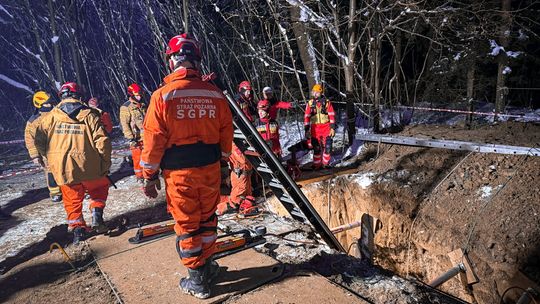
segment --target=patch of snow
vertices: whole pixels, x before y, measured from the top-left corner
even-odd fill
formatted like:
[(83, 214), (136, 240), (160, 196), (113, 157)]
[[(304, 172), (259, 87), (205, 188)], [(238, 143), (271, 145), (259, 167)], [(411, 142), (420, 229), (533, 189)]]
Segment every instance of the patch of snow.
[(220, 12), (220, 10), (216, 3), (214, 3), (214, 7), (216, 12)]
[(512, 58), (516, 58), (523, 53), (519, 51), (508, 51), (506, 52), (507, 56), (508, 56)]
[(491, 52), (487, 54), (494, 57), (497, 56), (501, 51), (505, 52), (504, 47), (498, 45), (496, 41), (494, 40), (489, 40), (490, 45), (491, 49)]
[(362, 189), (367, 189), (374, 181), (373, 177), (375, 176), (375, 173), (371, 172), (363, 172), (365, 173), (352, 174), (351, 177), (351, 182), (358, 184)]
[(512, 71), (513, 70), (509, 67), (507, 66), (503, 69), (502, 74), (507, 75), (505, 74), (510, 74)]
[(2, 80), (11, 85), (17, 88), (23, 89), (24, 90), (30, 93), (33, 93), (33, 91), (27, 86), (6, 76), (2, 74), (0, 74), (0, 80)]
[(519, 29), (518, 31), (519, 35), (517, 39), (521, 41), (527, 40), (530, 37), (524, 33), (522, 29)]
[(479, 194), (482, 199), (488, 199), (494, 195), (502, 186), (503, 185), (501, 185), (494, 187), (488, 185), (480, 188), (477, 193)]
[(300, 10), (300, 14), (299, 21), (301, 22), (305, 22), (309, 21), (309, 16), (308, 11), (305, 9), (306, 8), (302, 6)]
[(52, 43), (54, 44), (59, 40), (59, 36), (55, 36), (51, 38)]
[(462, 56), (462, 52), (458, 52), (454, 57), (453, 59), (456, 61), (460, 60), (461, 56)]

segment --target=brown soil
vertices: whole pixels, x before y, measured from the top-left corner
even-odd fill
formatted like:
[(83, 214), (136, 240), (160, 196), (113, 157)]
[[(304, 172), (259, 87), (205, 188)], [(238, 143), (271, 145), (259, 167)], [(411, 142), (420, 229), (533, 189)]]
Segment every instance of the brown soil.
[[(78, 272), (71, 271), (71, 267), (64, 261), (60, 252), (56, 250), (52, 253), (45, 253), (15, 267), (0, 279), (0, 302), (5, 303), (79, 303), (90, 304), (115, 303), (116, 299), (111, 289), (95, 265), (86, 268)], [(69, 247), (65, 250), (75, 262), (76, 267), (84, 266), (92, 260), (86, 250), (81, 247)]]
[[(324, 219), (333, 227), (359, 220), (364, 212), (378, 219), (380, 228), (375, 237), (376, 246), (375, 259), (376, 263), (401, 275), (411, 275), (427, 283), (453, 266), (447, 254), (458, 248), (466, 250), (480, 282), (471, 286), (475, 300), (481, 303), (498, 303), (502, 292), (512, 284), (511, 279), (519, 269), (536, 282), (540, 281), (540, 223), (538, 219), (540, 208), (540, 157), (473, 153), (439, 149), (408, 147), (382, 144), (379, 148), (379, 158), (369, 161), (369, 157), (375, 155), (378, 147), (374, 145), (365, 152), (367, 162), (359, 167), (359, 173), (373, 172), (374, 183), (365, 190), (353, 181), (354, 175), (305, 186), (304, 191)], [(481, 127), (475, 130), (468, 130), (458, 127), (417, 126), (406, 129), (401, 135), (527, 146), (540, 146), (540, 125), (521, 123), (506, 123), (497, 125)], [(466, 300), (471, 300), (456, 277), (441, 286), (441, 289)], [(346, 248), (360, 236), (359, 229), (337, 235)], [(482, 187), (488, 192), (483, 194)]]

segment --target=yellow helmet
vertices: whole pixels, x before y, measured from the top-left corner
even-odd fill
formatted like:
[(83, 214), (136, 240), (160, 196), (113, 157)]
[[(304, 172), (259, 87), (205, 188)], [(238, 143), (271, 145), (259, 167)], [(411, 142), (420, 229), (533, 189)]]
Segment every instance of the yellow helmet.
[(321, 93), (322, 95), (323, 91), (323, 86), (320, 84), (315, 84), (312, 89), (312, 91)]
[(50, 97), (46, 92), (42, 91), (37, 91), (33, 96), (33, 105), (38, 109), (42, 107), (42, 105), (48, 101), (49, 101)]

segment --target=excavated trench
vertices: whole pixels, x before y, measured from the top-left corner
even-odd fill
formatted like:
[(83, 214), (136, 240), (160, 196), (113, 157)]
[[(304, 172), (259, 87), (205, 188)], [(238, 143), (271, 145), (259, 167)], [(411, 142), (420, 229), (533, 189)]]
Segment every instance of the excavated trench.
[[(373, 218), (374, 239), (373, 262), (404, 277), (413, 277), (427, 283), (453, 267), (448, 254), (457, 249), (466, 250), (478, 282), (465, 289), (458, 276), (441, 285), (440, 289), (469, 302), (488, 303), (499, 303), (504, 291), (512, 286), (523, 287), (540, 281), (540, 222), (537, 217), (540, 210), (540, 157), (534, 157), (491, 154), (481, 154), (458, 151), (385, 145), (367, 147), (363, 163), (356, 174), (340, 176), (333, 179), (304, 186), (303, 190), (323, 219), (332, 227), (359, 221), (365, 213)], [(540, 143), (540, 127), (535, 125), (508, 123), (502, 125), (486, 127), (471, 131), (445, 127), (416, 127), (406, 130), (402, 136), (431, 136), (441, 138), (528, 146)], [(360, 227), (337, 234), (339, 241), (353, 253), (360, 235)], [(519, 289), (513, 289), (506, 293), (505, 299), (515, 300), (520, 296)], [(378, 149), (380, 156), (371, 158)]]

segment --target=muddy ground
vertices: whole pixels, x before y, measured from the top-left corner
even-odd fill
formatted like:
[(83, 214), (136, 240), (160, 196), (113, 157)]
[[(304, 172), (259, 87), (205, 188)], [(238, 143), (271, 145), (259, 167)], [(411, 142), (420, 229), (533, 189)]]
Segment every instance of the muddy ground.
[[(305, 192), (329, 226), (333, 227), (358, 220), (364, 212), (378, 220), (375, 238), (374, 267), (354, 259), (305, 244), (272, 239), (260, 250), (289, 265), (290, 273), (304, 269), (316, 271), (375, 303), (460, 303), (449, 296), (441, 295), (422, 284), (452, 267), (447, 253), (458, 248), (466, 248), (480, 282), (472, 286), (473, 299), (455, 278), (440, 287), (451, 295), (481, 303), (497, 303), (518, 269), (534, 280), (539, 281), (540, 223), (538, 216), (540, 209), (540, 159), (533, 157), (495, 155), (386, 145), (366, 145), (359, 159), (362, 163), (357, 173), (305, 186)], [(94, 264), (79, 273), (63, 272), (71, 268), (62, 259), (58, 251), (47, 253), (52, 242), (68, 245), (71, 240), (66, 232), (65, 217), (62, 206), (48, 201), (42, 173), (11, 178), (9, 183), (0, 183), (0, 207), (12, 216), (9, 220), (0, 222), (0, 270), (5, 273), (1, 278), (0, 302), (19, 303), (46, 303), (61, 300), (90, 303), (115, 303), (114, 295)], [(125, 218), (131, 219), (131, 223), (160, 221), (166, 218), (163, 195), (154, 201), (142, 196), (128, 166), (120, 156), (114, 160), (113, 174), (119, 189), (112, 189), (106, 216), (111, 228), (115, 227)], [(531, 146), (540, 146), (540, 126), (531, 124), (505, 123), (469, 131), (459, 126), (449, 127), (419, 126), (408, 128), (401, 135), (410, 135)], [(337, 236), (347, 249), (359, 236), (359, 228)], [(79, 266), (88, 264), (90, 258), (82, 249), (68, 248)], [(313, 237), (308, 234), (290, 234), (288, 238), (302, 240)]]
[[(428, 282), (452, 267), (447, 253), (460, 248), (466, 250), (480, 281), (472, 286), (472, 299), (456, 278), (442, 285), (441, 289), (466, 300), (481, 303), (498, 303), (505, 289), (515, 284), (512, 279), (519, 270), (535, 282), (540, 282), (540, 182), (540, 157), (472, 153), (439, 149), (408, 147), (382, 144), (367, 147), (358, 173), (306, 186), (303, 190), (331, 227), (359, 220), (363, 212), (375, 217), (377, 232), (375, 238), (375, 262), (385, 268), (407, 277), (412, 277)], [(540, 147), (540, 126), (529, 123), (514, 123), (510, 122), (471, 130), (457, 126), (451, 127), (421, 126), (411, 127), (398, 135)], [(359, 237), (359, 229), (338, 235), (340, 240), (346, 248)]]
[[(30, 261), (17, 266), (6, 276), (1, 278), (0, 303), (79, 303), (92, 304), (115, 303), (116, 299), (112, 290), (96, 265), (92, 265), (76, 272), (64, 261), (60, 252), (57, 250), (51, 254), (45, 254), (35, 257)], [(74, 267), (83, 267), (93, 260), (82, 244), (80, 248), (68, 248), (67, 252), (74, 261)]]

